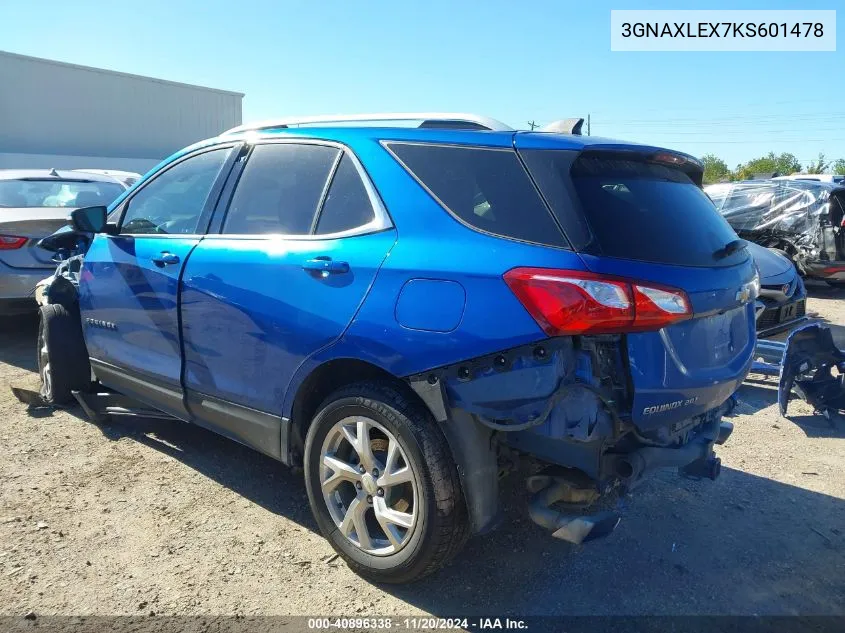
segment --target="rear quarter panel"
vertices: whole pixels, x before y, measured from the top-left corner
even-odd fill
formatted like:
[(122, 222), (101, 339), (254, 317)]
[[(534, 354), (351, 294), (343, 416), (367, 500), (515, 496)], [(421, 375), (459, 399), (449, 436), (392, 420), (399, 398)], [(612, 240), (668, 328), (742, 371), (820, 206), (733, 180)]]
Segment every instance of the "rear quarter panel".
[[(501, 275), (520, 264), (576, 269), (583, 269), (580, 257), (571, 251), (534, 245), (486, 235), (465, 227), (451, 216), (376, 142), (364, 139), (352, 146), (370, 174), (397, 228), (397, 242), (379, 271), (372, 289), (344, 335), (333, 345), (306, 359), (297, 371), (287, 391), (285, 413), (289, 415), (298, 385), (320, 364), (338, 358), (355, 358), (369, 362), (397, 376), (405, 376), (547, 338), (543, 332), (506, 285)], [(401, 294), (417, 280), (445, 282), (430, 298), (426, 311), (434, 327), (404, 317), (406, 305), (399, 302)]]

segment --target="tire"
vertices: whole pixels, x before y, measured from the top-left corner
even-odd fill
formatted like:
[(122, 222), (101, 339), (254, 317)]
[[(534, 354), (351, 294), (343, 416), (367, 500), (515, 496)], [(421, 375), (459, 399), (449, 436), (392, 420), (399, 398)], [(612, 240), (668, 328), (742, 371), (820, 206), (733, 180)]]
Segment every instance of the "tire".
[[(354, 572), (374, 582), (406, 583), (418, 580), (442, 567), (463, 547), (469, 532), (467, 510), (457, 471), (445, 438), (436, 422), (425, 408), (409, 399), (388, 382), (370, 381), (353, 384), (334, 393), (322, 404), (308, 431), (305, 444), (304, 470), (309, 503), (321, 532)], [(369, 446), (372, 463), (383, 470), (376, 479), (369, 470), (355, 480), (355, 460), (363, 467), (367, 458), (357, 452), (356, 446)], [(360, 538), (357, 527), (346, 518), (357, 499), (369, 545)], [(342, 477), (333, 477), (338, 471), (324, 465), (323, 457), (328, 455), (345, 463), (349, 468)], [(369, 442), (357, 443), (363, 422)], [(332, 478), (341, 480), (333, 490), (328, 487)]]
[(70, 311), (60, 304), (51, 304), (40, 307), (40, 316), (37, 352), (38, 368), (42, 383), (41, 396), (47, 403), (59, 405), (73, 401), (72, 391), (82, 391), (91, 387), (90, 366), (82, 332), (80, 318), (77, 311)]

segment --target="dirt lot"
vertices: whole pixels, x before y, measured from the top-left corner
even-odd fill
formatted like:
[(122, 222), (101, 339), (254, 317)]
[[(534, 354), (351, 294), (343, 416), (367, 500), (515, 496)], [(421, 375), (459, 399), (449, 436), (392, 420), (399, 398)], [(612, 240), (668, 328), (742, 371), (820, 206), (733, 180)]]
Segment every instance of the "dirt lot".
[[(679, 481), (672, 472), (659, 475), (627, 498), (623, 523), (611, 537), (581, 548), (555, 541), (527, 519), (520, 481), (510, 482), (506, 523), (490, 537), (475, 537), (455, 563), (432, 578), (410, 587), (377, 587), (353, 575), (318, 534), (308, 508), (301, 477), (276, 462), (190, 424), (128, 421), (99, 426), (86, 421), (80, 410), (29, 412), (11, 396), (8, 384), (37, 389), (34, 367), (35, 319), (0, 322), (0, 434), (5, 452), (0, 468), (0, 613), (77, 614), (415, 614), (845, 614), (845, 420), (832, 426), (802, 403), (791, 405), (789, 420), (778, 417), (772, 383), (752, 376), (743, 390), (733, 438), (718, 450), (725, 467), (718, 482)], [(813, 286), (809, 308), (834, 324), (845, 324), (845, 292)]]

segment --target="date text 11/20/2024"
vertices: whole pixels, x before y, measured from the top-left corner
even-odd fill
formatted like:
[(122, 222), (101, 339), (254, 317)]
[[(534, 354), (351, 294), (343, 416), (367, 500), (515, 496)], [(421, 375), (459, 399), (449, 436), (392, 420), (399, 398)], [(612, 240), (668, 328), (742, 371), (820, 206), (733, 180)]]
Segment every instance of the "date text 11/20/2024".
[(514, 618), (499, 618), (495, 617), (483, 618), (446, 618), (424, 617), (396, 618), (368, 618), (364, 617), (352, 618), (325, 618), (308, 618), (308, 629), (321, 631), (334, 630), (357, 630), (361, 629), (372, 630), (380, 629), (385, 630), (420, 630), (425, 631), (440, 630), (527, 630), (528, 626), (525, 620)]

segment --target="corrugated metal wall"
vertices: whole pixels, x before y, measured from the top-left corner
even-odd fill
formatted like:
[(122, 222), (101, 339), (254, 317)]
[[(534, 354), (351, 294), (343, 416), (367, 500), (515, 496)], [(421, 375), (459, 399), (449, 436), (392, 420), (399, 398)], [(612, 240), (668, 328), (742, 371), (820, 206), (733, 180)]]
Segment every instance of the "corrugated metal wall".
[(126, 158), (160, 159), (189, 144), (215, 135), (242, 122), (242, 94), (73, 65), (8, 53), (0, 51), (0, 153), (14, 153)]

